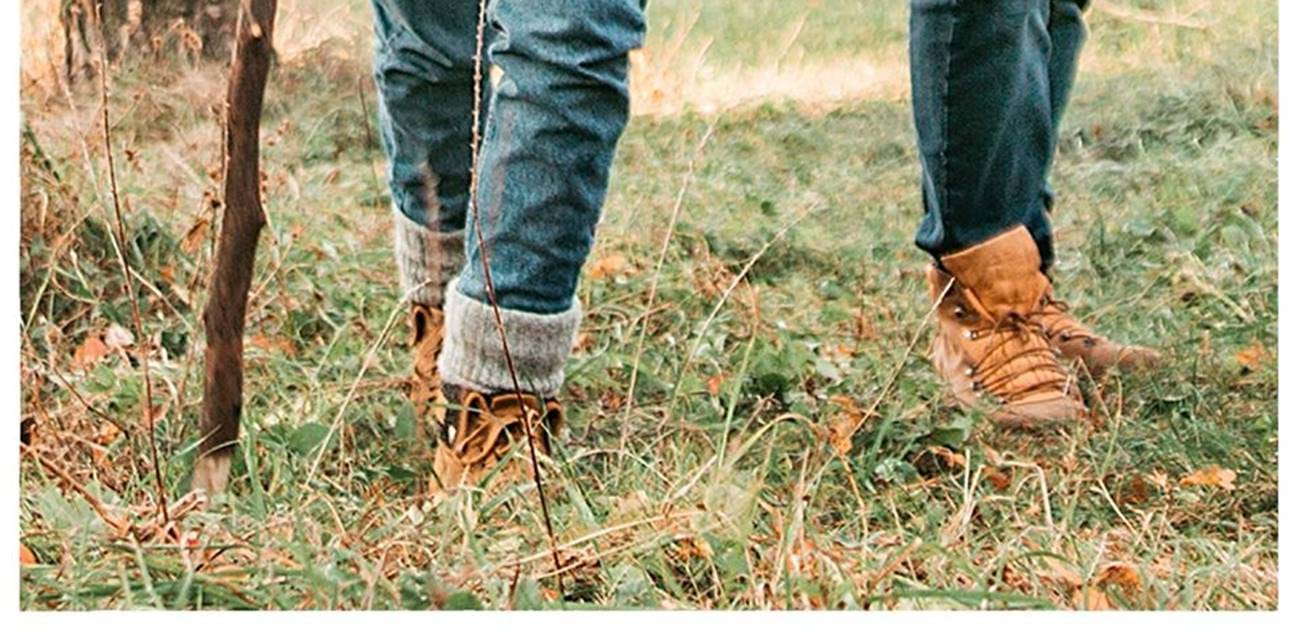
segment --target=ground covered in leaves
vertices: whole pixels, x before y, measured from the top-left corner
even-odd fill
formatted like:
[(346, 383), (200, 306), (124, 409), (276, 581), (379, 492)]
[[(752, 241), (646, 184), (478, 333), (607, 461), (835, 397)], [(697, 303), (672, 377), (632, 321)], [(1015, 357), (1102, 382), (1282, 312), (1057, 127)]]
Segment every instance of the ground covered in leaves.
[[(108, 116), (115, 168), (109, 173), (97, 85), (64, 85), (44, 69), (27, 67), (23, 93), (21, 603), (23, 609), (168, 608), (1275, 608), (1277, 604), (1277, 7), (1263, 0), (1110, 3), (1092, 16), (1093, 34), (1057, 161), (1058, 292), (1103, 332), (1166, 350), (1171, 364), (1146, 376), (1085, 382), (1092, 420), (1049, 437), (1007, 435), (949, 406), (927, 364), (923, 257), (909, 242), (920, 204), (905, 72), (905, 8), (901, 2), (652, 2), (650, 46), (636, 57), (636, 115), (622, 143), (598, 246), (579, 289), (588, 314), (568, 374), (569, 433), (546, 471), (561, 571), (551, 561), (536, 495), (527, 486), (430, 501), (428, 439), (403, 397), (408, 335), (397, 289), (369, 71), (364, 2), (333, 0), (330, 24), (353, 19), (355, 38), (313, 37), (307, 13), (288, 3), (267, 104), (264, 167), (269, 220), (251, 296), (245, 421), (231, 493), (205, 502), (186, 495), (201, 395), (201, 317), (219, 207), (221, 68), (185, 62), (128, 63), (112, 71)], [(115, 175), (124, 211), (125, 256), (143, 317), (136, 329), (115, 244), (109, 178)], [(156, 465), (171, 509), (159, 519)], [(146, 364), (154, 431), (146, 426)]]

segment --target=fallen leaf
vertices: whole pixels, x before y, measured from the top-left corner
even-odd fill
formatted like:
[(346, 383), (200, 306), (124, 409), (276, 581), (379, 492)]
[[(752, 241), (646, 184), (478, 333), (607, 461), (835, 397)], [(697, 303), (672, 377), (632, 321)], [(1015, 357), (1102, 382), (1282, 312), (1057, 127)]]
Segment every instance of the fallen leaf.
[(1144, 477), (1139, 475), (1134, 477), (1125, 485), (1120, 490), (1116, 498), (1117, 502), (1122, 505), (1139, 504), (1147, 502), (1150, 496), (1150, 490), (1147, 482)]
[(106, 446), (110, 444), (120, 435), (121, 431), (119, 427), (113, 423), (104, 420), (96, 434), (95, 443)]
[(1210, 465), (1183, 477), (1179, 482), (1184, 486), (1200, 486), (1217, 487), (1230, 492), (1236, 488), (1234, 484), (1237, 474), (1234, 470), (1223, 468), (1217, 465)]
[(966, 459), (963, 454), (955, 453), (948, 448), (940, 445), (932, 445), (925, 449), (920, 455), (929, 455), (933, 458), (933, 462), (937, 464), (946, 470), (955, 470), (963, 468), (966, 463)]
[(1271, 352), (1257, 338), (1249, 345), (1239, 350), (1235, 354), (1235, 359), (1241, 366), (1244, 371), (1250, 372), (1257, 371), (1265, 360), (1269, 358)]
[(998, 491), (1004, 491), (1008, 489), (1012, 480), (1011, 475), (999, 468), (987, 465), (981, 468), (981, 475)]
[(109, 349), (104, 342), (100, 334), (90, 334), (76, 350), (72, 362), (75, 367), (85, 369), (92, 366), (109, 353)]
[(842, 456), (851, 451), (853, 436), (862, 417), (862, 410), (852, 398), (845, 395), (835, 395), (830, 397), (830, 401), (836, 406), (837, 411), (832, 415), (829, 426), (829, 440), (833, 449)]
[(618, 254), (611, 254), (600, 258), (593, 262), (588, 276), (593, 279), (601, 279), (614, 276), (624, 271), (628, 262), (625, 256)]
[(1103, 568), (1093, 583), (1098, 586), (1111, 586), (1118, 587), (1124, 590), (1126, 594), (1131, 596), (1135, 595), (1141, 586), (1141, 579), (1139, 574), (1133, 566), (1123, 563), (1113, 563)]
[(608, 410), (615, 410), (623, 407), (625, 402), (625, 398), (621, 393), (611, 390), (603, 392), (600, 396), (600, 403), (603, 409)]
[(33, 552), (24, 544), (20, 542), (20, 566), (28, 566), (35, 565), (39, 562)]
[(181, 240), (180, 247), (183, 252), (191, 255), (195, 254), (207, 238), (211, 223), (206, 217), (200, 217), (196, 223), (188, 230)]
[(290, 341), (284, 338), (272, 338), (259, 334), (255, 334), (249, 338), (248, 344), (252, 347), (270, 353), (279, 353), (290, 357), (296, 353), (296, 349)]
[(726, 379), (726, 375), (723, 373), (719, 373), (711, 377), (707, 382), (707, 388), (710, 394), (716, 398), (719, 394)]

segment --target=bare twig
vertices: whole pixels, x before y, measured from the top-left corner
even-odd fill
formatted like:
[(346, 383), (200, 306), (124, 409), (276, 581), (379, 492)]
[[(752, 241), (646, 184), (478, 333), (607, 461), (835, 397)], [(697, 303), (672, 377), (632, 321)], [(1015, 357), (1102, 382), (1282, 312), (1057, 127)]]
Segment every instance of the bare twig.
[[(483, 68), (487, 0), (479, 0), (475, 43), (473, 106), (471, 114), (471, 166), (469, 187), (468, 212), (474, 221), (474, 231), (483, 271), (486, 296), (493, 313), (507, 367), (520, 408), (526, 414), (532, 414), (526, 405), (509, 345), (506, 329), (497, 298), (489, 261), (489, 254), (485, 246), (478, 204), (478, 190)], [(533, 480), (538, 493), (549, 545), (557, 573), (562, 567), (536, 451), (531, 418), (525, 418), (524, 425)], [(558, 590), (562, 601), (564, 596), (563, 576), (557, 574)]]
[[(149, 345), (141, 316), (138, 297), (132, 279), (132, 273), (126, 254), (126, 232), (115, 168), (108, 97), (109, 93), (107, 79), (109, 68), (105, 49), (100, 47), (100, 79), (103, 134), (115, 226), (114, 247), (122, 273), (122, 284), (130, 304), (138, 354), (144, 386), (143, 416), (151, 458), (151, 462), (157, 488), (157, 507), (165, 522), (169, 520), (165, 485), (162, 477), (154, 425), (152, 386), (149, 362)], [(98, 20), (101, 5), (96, 4), (96, 15)]]

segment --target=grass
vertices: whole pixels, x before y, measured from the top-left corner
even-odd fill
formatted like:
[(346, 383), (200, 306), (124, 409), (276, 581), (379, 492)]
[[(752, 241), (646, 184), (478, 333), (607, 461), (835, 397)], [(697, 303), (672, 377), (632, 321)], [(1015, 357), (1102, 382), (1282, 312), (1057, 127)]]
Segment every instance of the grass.
[[(97, 92), (24, 84), (22, 287), (24, 429), (41, 459), (21, 458), (20, 531), (35, 560), (21, 569), (20, 602), (24, 610), (126, 608), (1071, 608), (1272, 609), (1277, 607), (1277, 22), (1273, 3), (1137, 2), (1125, 6), (1208, 21), (1209, 29), (1174, 27), (1093, 11), (1093, 34), (1056, 167), (1059, 292), (1108, 335), (1164, 348), (1172, 362), (1152, 374), (1084, 384), (1095, 414), (1089, 423), (1051, 437), (1017, 437), (948, 406), (925, 358), (924, 256), (910, 245), (919, 209), (916, 157), (904, 85), (882, 72), (878, 89), (764, 94), (756, 102), (709, 101), (755, 73), (817, 76), (840, 63), (900, 64), (905, 45), (906, 12), (893, 4), (825, 0), (805, 5), (773, 1), (725, 3), (652, 2), (650, 42), (638, 67), (640, 111), (622, 142), (597, 249), (579, 290), (588, 311), (566, 389), (569, 433), (549, 470), (548, 491), (566, 572), (561, 602), (535, 496), (526, 486), (434, 504), (426, 495), (430, 461), (401, 383), (408, 367), (379, 151), (364, 113), (375, 111), (364, 38), (305, 46), (274, 70), (267, 108), (265, 164), (268, 218), (250, 307), (247, 392), (232, 494), (184, 514), (174, 537), (152, 537), (148, 524), (154, 493), (141, 418), (142, 380), (133, 349), (87, 345), (114, 325), (132, 327), (111, 242)], [(126, 66), (115, 71), (110, 109), (132, 260), (139, 273), (165, 482), (172, 500), (187, 491), (201, 394), (201, 324), (220, 156), (219, 122), (211, 109), (223, 69), (176, 64)], [(138, 525), (134, 538), (115, 531), (90, 508), (89, 494)], [(866, 414), (842, 456), (831, 441)], [(1234, 473), (1200, 485), (1194, 474), (1215, 466)], [(363, 2), (340, 3), (364, 34)], [(681, 219), (665, 233), (682, 189)], [(704, 59), (704, 72), (679, 60)]]

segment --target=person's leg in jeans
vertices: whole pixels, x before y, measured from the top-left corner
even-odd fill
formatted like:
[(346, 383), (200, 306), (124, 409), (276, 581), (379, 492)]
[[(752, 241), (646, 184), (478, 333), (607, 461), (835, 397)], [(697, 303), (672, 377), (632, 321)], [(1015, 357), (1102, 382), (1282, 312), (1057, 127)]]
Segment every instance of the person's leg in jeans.
[[(478, 171), (477, 207), (467, 223), (467, 259), (459, 276), (446, 291), (446, 344), (438, 365), (447, 396), (457, 410), (447, 422), (434, 469), (444, 486), (477, 481), (478, 474), (500, 457), (506, 444), (532, 430), (545, 451), (547, 434), (561, 423), (561, 411), (555, 400), (563, 383), (565, 363), (575, 340), (581, 316), (575, 292), (580, 271), (592, 247), (616, 145), (628, 119), (628, 53), (642, 44), (645, 26), (640, 0), (494, 0), (489, 10), (489, 25), (495, 32), (488, 58), (503, 73), (489, 107)], [(499, 307), (513, 365), (513, 375), (491, 303)], [(523, 428), (530, 416), (527, 407), (542, 416), (532, 428)], [(484, 260), (490, 270), (494, 296), (490, 296)], [(475, 230), (481, 226), (484, 245), (480, 249)], [(525, 397), (515, 396), (516, 377)]]
[[(933, 361), (962, 405), (991, 408), (994, 420), (1021, 426), (1080, 419), (1084, 412), (1072, 375), (1061, 362), (1062, 340), (1095, 349), (1103, 340), (1090, 334), (1084, 344), (1081, 326), (1072, 326), (1062, 339), (1054, 329), (1074, 320), (1051, 297), (1051, 284), (1045, 273), (1055, 256), (1048, 212), (1053, 199), (1047, 178), (1056, 144), (1057, 129), (1067, 103), (1084, 32), (1080, 4), (1063, 0), (1004, 0), (1000, 2), (973, 2), (958, 0), (912, 0), (910, 44), (914, 112), (921, 158), (925, 212), (915, 243), (936, 258), (928, 273), (931, 297), (940, 303)], [(1149, 357), (1142, 351), (1111, 344), (1110, 364), (1132, 365)]]
[[(444, 289), (448, 281), (463, 265), (465, 225), (470, 167), (477, 3), (460, 0), (372, 0), (375, 30), (374, 76), (379, 94), (379, 127), (388, 162), (387, 177), (392, 198), (395, 252), (401, 288), (410, 299), (414, 373), (409, 394), (422, 421), (434, 411), (440, 388), (436, 365), (442, 342)], [(490, 84), (484, 80), (480, 88), (489, 95)]]

